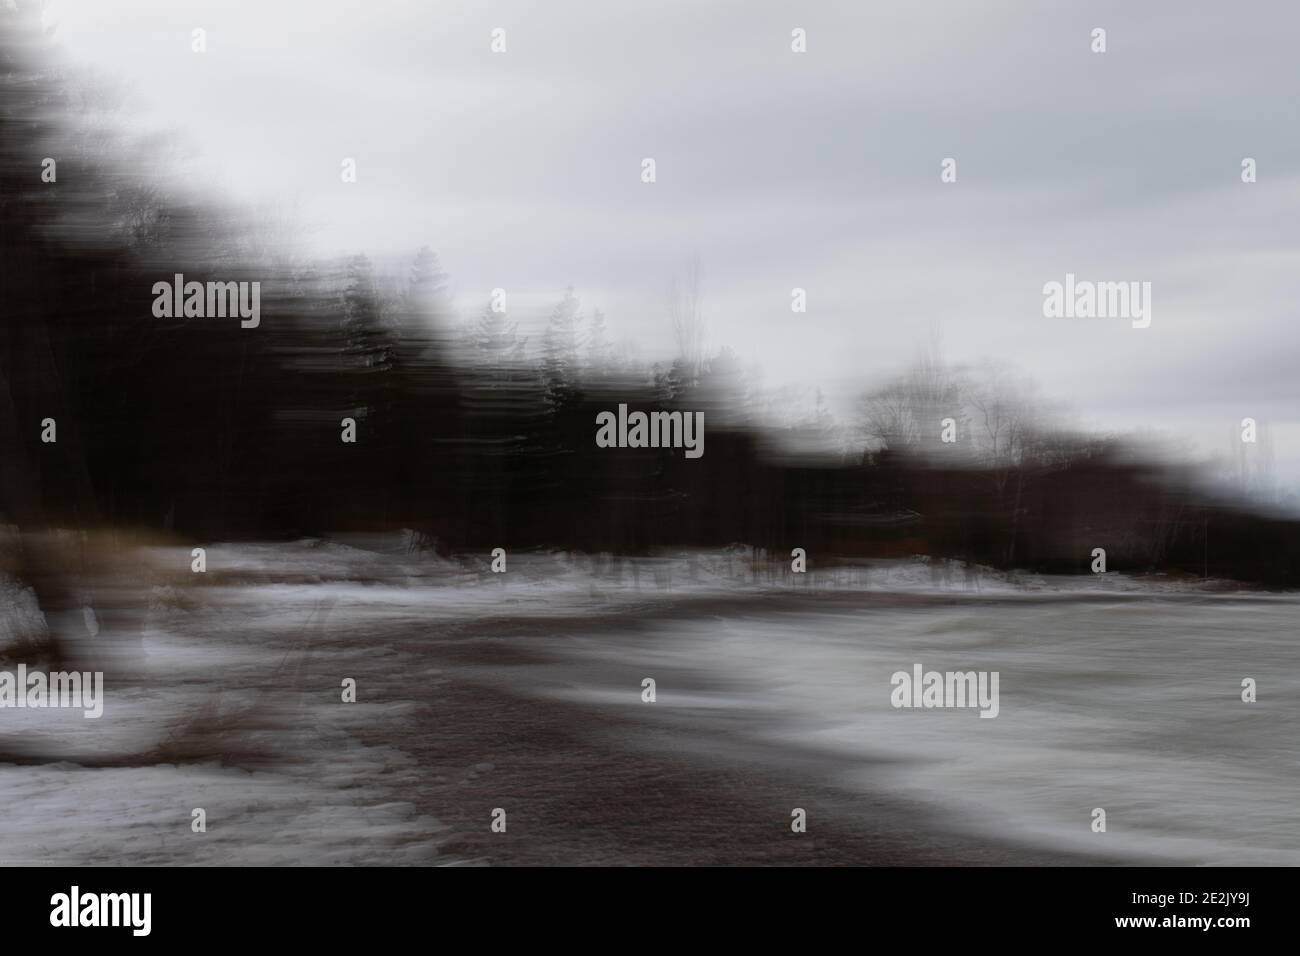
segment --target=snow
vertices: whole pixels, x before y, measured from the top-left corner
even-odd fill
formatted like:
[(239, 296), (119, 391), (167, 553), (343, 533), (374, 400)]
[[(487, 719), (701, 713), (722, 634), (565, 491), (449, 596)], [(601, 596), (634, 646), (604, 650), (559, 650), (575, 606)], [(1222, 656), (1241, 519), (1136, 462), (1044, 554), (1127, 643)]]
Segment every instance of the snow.
[[(739, 748), (816, 764), (818, 774), (849, 794), (883, 790), (931, 808), (948, 826), (1015, 844), (1169, 862), (1300, 864), (1300, 829), (1291, 808), (1300, 775), (1292, 746), (1300, 726), (1300, 653), (1293, 638), (1296, 596), (1223, 592), (1223, 586), (1118, 576), (1047, 578), (905, 560), (791, 576), (788, 563), (753, 564), (748, 548), (623, 561), (568, 554), (510, 554), (507, 574), (489, 573), (486, 555), (450, 561), (418, 553), (399, 537), (207, 546), (208, 573), (191, 574), (189, 547), (142, 549), (113, 572), (116, 592), (134, 594), (135, 619), (99, 614), (94, 647), (108, 646), (125, 625), (143, 638), (140, 660), (109, 674), (104, 718), (85, 721), (80, 711), (0, 709), (0, 864), (451, 864), (482, 861), (444, 851), (448, 826), (418, 808), (430, 773), (413, 754), (423, 706), (402, 688), (471, 682), (551, 704), (575, 704), (668, 731), (676, 760), (717, 763)], [(970, 711), (898, 711), (889, 706), (890, 674), (916, 664), (935, 670), (995, 670), (1001, 673), (1001, 714), (987, 721)], [(0, 655), (28, 654), (45, 626), (30, 589), (0, 576)], [(522, 664), (452, 661), (442, 652), (457, 640), (526, 648), (534, 660)], [(634, 733), (593, 725), (589, 737), (603, 746), (658, 746)], [(469, 775), (491, 771), (501, 758), (466, 753)], [(1240, 701), (1240, 680), (1259, 680), (1259, 702)], [(1090, 811), (1107, 808), (1108, 833), (1090, 832)], [(358, 680), (358, 702), (341, 702), (342, 677)], [(641, 703), (642, 678), (657, 681), (657, 702)], [(462, 628), (487, 621), (491, 634), (458, 638)], [(191, 811), (205, 809), (207, 832), (191, 832)]]

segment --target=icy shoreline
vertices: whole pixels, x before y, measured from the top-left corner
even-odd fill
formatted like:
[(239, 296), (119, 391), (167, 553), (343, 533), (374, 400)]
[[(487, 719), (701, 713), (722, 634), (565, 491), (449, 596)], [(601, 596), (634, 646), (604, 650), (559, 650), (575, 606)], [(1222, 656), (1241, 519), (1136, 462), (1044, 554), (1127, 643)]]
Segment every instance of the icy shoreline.
[[(439, 852), (456, 829), (439, 819), (436, 793), (509, 769), (498, 755), (440, 740), (435, 793), (424, 753), (443, 691), (493, 687), (515, 699), (608, 713), (630, 728), (601, 745), (632, 753), (656, 740), (675, 761), (707, 767), (749, 751), (779, 779), (784, 759), (809, 765), (812, 777), (847, 794), (886, 791), (933, 807), (953, 827), (990, 842), (1146, 859), (1228, 863), (1242, 847), (1273, 863), (1300, 861), (1300, 839), (1280, 803), (1295, 781), (1285, 739), (1297, 716), (1284, 702), (1299, 662), (1283, 631), (1295, 598), (1146, 579), (1032, 579), (903, 561), (792, 576), (737, 551), (623, 561), (570, 555), (512, 555), (506, 575), (416, 554), (391, 540), (210, 546), (206, 574), (190, 573), (188, 548), (144, 549), (99, 586), (140, 613), (129, 621), (143, 653), (110, 682), (104, 718), (94, 722), (69, 712), (0, 710), (0, 788), (10, 809), (0, 823), (0, 861), (30, 864), (456, 863), (492, 860), (491, 849)], [(951, 714), (901, 714), (888, 708), (887, 672), (917, 661), (1001, 670), (1007, 699), (997, 720), (961, 722)], [(29, 591), (0, 578), (0, 654), (42, 625)], [(1076, 802), (1116, 807), (1116, 834), (1105, 844), (1076, 826)], [(1232, 686), (1246, 670), (1266, 680), (1267, 697), (1251, 712), (1232, 705)], [(657, 674), (660, 699), (651, 709), (640, 701), (640, 681)], [(83, 640), (111, 646), (118, 625), (106, 617), (104, 633)], [(340, 702), (342, 679), (357, 680), (357, 704)], [(1144, 794), (1162, 793), (1163, 808), (1132, 809)], [(191, 811), (205, 809), (208, 832), (191, 831)], [(1219, 633), (1231, 633), (1241, 652), (1228, 654)], [(1244, 719), (1256, 730), (1226, 732)], [(1251, 778), (1249, 793), (1229, 781)]]

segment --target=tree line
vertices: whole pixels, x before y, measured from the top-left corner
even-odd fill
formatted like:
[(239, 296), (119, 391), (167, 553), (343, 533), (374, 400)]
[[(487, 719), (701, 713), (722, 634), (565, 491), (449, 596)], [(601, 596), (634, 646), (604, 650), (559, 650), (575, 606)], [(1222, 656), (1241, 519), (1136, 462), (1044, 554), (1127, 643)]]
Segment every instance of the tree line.
[[(523, 338), (508, 313), (489, 304), (467, 323), (454, 320), (437, 255), (419, 249), (403, 275), (383, 274), (364, 256), (306, 261), (260, 216), (171, 188), (159, 174), (159, 142), (133, 142), (94, 123), (98, 111), (53, 64), (33, 3), (0, 9), (0, 410), (0, 510), (20, 529), (144, 527), (196, 540), (293, 537), (353, 529), (412, 529), (425, 546), (446, 554), (535, 547), (629, 554), (741, 544), (779, 556), (802, 546), (814, 564), (921, 553), (1006, 568), (1084, 573), (1093, 547), (1107, 548), (1110, 569), (1216, 575), (1294, 586), (1298, 524), (1214, 501), (1197, 490), (1191, 470), (1141, 462), (1116, 441), (1073, 432), (1050, 421), (1028, 385), (1000, 366), (955, 371), (929, 353), (896, 380), (865, 394), (856, 421), (841, 424), (822, 407), (783, 426), (787, 436), (818, 445), (818, 455), (791, 454), (778, 429), (756, 425), (746, 373), (730, 350), (708, 348), (700, 315), (699, 271), (690, 269), (672, 292), (669, 311), (679, 356), (651, 366), (617, 355), (602, 313), (585, 315), (572, 289), (556, 303), (538, 343)], [(645, 411), (704, 411), (708, 438), (705, 458), (688, 461), (679, 449), (600, 449), (594, 441), (596, 416), (621, 402)], [(261, 281), (263, 320), (256, 330), (228, 320), (153, 316), (151, 287), (176, 272), (199, 281)], [(57, 179), (42, 181), (43, 157), (57, 158)], [(42, 441), (41, 421), (57, 422), (57, 442)], [(355, 441), (342, 440), (343, 421), (353, 421)]]

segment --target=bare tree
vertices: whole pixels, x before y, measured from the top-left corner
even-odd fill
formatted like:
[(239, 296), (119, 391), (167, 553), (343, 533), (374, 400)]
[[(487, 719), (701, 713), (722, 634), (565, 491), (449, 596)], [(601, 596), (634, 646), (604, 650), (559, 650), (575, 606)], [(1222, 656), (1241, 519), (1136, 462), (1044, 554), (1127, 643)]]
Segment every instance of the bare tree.
[(694, 384), (698, 378), (704, 361), (707, 335), (707, 322), (703, 314), (702, 271), (698, 256), (692, 256), (686, 263), (681, 273), (672, 275), (668, 284), (667, 305), (677, 346), (679, 360), (686, 371), (689, 381), (685, 384)]
[(861, 402), (858, 429), (871, 450), (912, 451), (932, 450), (939, 444), (944, 418), (953, 418), (959, 428), (964, 426), (960, 383), (957, 376), (942, 360), (940, 338), (937, 330), (932, 330), (930, 337), (912, 365), (902, 376), (865, 395)]
[(969, 407), (970, 434), (977, 460), (986, 467), (1003, 472), (1022, 464), (1034, 440), (1036, 419), (1035, 407), (1037, 401), (1032, 384), (1026, 379), (1016, 376), (1004, 363), (984, 362), (971, 374), (967, 375), (963, 390)]

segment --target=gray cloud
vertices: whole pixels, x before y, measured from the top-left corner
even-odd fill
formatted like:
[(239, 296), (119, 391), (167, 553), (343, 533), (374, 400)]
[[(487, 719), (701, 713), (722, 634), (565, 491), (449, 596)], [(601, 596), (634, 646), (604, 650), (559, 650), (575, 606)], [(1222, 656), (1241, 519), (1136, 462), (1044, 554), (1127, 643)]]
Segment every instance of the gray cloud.
[[(661, 292), (672, 264), (699, 252), (714, 340), (762, 366), (769, 381), (803, 380), (842, 397), (907, 360), (932, 323), (940, 323), (951, 358), (1001, 357), (1032, 373), (1047, 394), (1099, 426), (1164, 428), (1207, 449), (1221, 444), (1225, 424), (1250, 414), (1273, 425), (1278, 463), (1292, 482), (1300, 476), (1300, 422), (1293, 371), (1300, 351), (1295, 312), (1295, 201), (1300, 198), (1299, 64), (1293, 50), (1300, 9), (1283, 2), (1028, 3), (668, 2), (634, 6), (594, 2), (317, 2), (299, 7), (253, 2), (179, 3), (174, 0), (66, 0), (56, 5), (68, 56), (135, 85), (142, 122), (182, 130), (205, 157), (199, 182), (247, 199), (297, 199), (317, 251), (361, 249), (383, 256), (433, 244), (467, 304), (504, 285), (538, 312), (569, 283), (651, 354), (670, 345)], [(1152, 281), (1153, 325), (1043, 319), (1041, 285), (1071, 270), (1082, 277)], [(343, 187), (337, 174), (342, 156), (358, 158), (360, 182)], [(788, 308), (790, 287), (809, 289), (810, 313), (793, 316)], [(637, 179), (642, 156), (656, 158), (660, 181), (648, 187)], [(506, 27), (510, 53), (491, 55), (488, 30)], [(959, 183), (939, 185), (939, 161), (958, 158)], [(209, 53), (189, 53), (191, 27), (209, 30)], [(1260, 182), (1239, 183), (1241, 157), (1258, 159)], [(808, 29), (809, 53), (789, 52), (790, 29)], [(1109, 52), (1089, 52), (1089, 30), (1107, 28)]]

